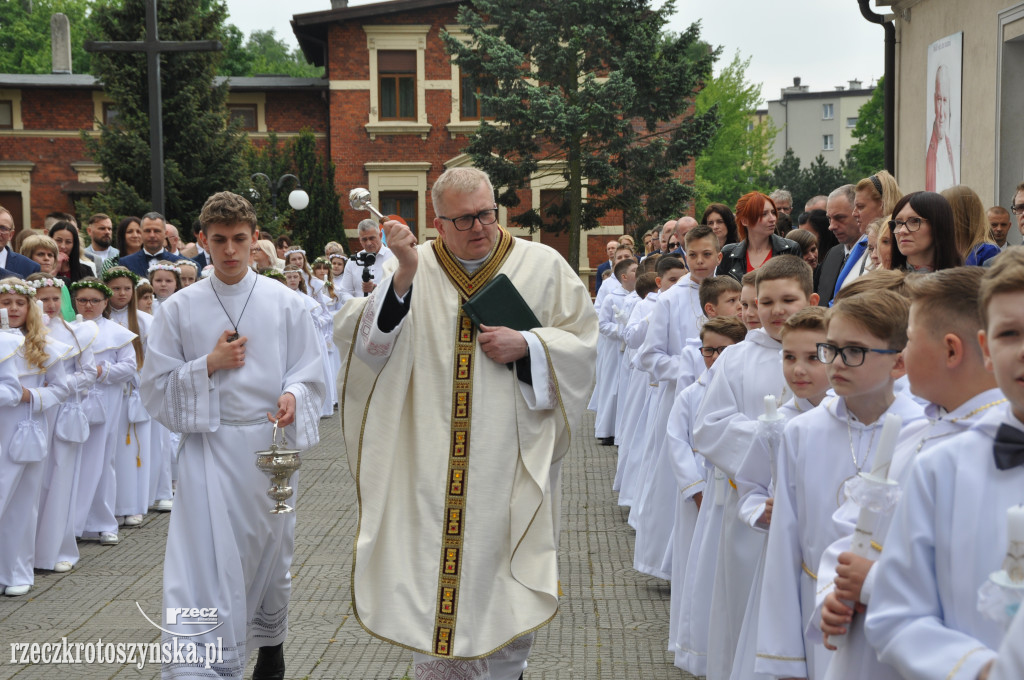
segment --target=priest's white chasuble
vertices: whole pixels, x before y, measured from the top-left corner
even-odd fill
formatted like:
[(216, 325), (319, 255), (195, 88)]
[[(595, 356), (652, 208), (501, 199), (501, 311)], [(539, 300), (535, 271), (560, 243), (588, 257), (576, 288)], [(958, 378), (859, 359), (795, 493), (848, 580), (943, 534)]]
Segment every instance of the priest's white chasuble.
[[(343, 365), (339, 386), (345, 440), (358, 491), (359, 517), (352, 582), (355, 614), (363, 627), (374, 636), (419, 653), (443, 659), (477, 659), (491, 655), (549, 622), (558, 610), (557, 544), (560, 464), (575, 430), (590, 390), (596, 352), (597, 318), (585, 288), (560, 255), (546, 246), (515, 239), (502, 229), (490, 257), (470, 276), (440, 240), (418, 246), (418, 264), (405, 317), (386, 333), (377, 323), (391, 284), (389, 276), (367, 299), (348, 302), (336, 318), (335, 341), (348, 360)], [(531, 388), (522, 374), (488, 358), (476, 343), (478, 330), (460, 306), (499, 272), (508, 276), (542, 325), (528, 333)]]

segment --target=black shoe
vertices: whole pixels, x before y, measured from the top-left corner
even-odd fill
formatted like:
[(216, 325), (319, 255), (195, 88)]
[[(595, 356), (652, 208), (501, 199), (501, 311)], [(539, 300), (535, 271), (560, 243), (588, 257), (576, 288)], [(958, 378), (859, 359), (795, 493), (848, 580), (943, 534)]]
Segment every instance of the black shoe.
[(604, 446), (610, 446), (614, 445), (614, 436), (610, 437), (600, 438), (600, 444)]
[(253, 673), (252, 680), (283, 680), (285, 673), (285, 661), (283, 651), (283, 643), (274, 646), (266, 647), (260, 647)]

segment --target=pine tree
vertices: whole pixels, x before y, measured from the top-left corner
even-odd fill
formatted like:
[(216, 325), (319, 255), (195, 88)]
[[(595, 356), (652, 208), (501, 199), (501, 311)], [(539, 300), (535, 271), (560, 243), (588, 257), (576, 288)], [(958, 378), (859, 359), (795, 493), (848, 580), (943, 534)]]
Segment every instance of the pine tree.
[[(168, 219), (180, 224), (191, 224), (198, 216), (204, 201), (213, 193), (242, 185), (246, 140), (237, 123), (229, 120), (226, 108), (227, 82), (216, 83), (214, 78), (223, 55), (215, 52), (187, 52), (162, 55), (161, 68), (166, 211)], [(117, 120), (103, 127), (98, 138), (85, 136), (86, 145), (93, 158), (102, 165), (109, 189), (90, 201), (89, 208), (117, 215), (140, 214), (150, 209), (150, 157), (147, 66), (143, 53), (94, 53), (92, 57), (94, 71), (117, 109)], [(227, 10), (222, 3), (207, 0), (162, 0), (157, 5), (160, 38), (166, 40), (212, 40), (221, 38)], [(92, 12), (97, 34), (91, 37), (99, 40), (134, 41), (145, 38), (144, 0), (126, 0), (97, 6)]]
[(610, 210), (622, 210), (628, 229), (679, 215), (693, 198), (693, 187), (679, 180), (679, 171), (706, 146), (716, 126), (716, 113), (692, 114), (690, 110), (701, 83), (710, 77), (715, 51), (704, 49), (694, 58), (694, 46), (699, 44), (699, 26), (695, 24), (676, 37), (663, 33), (675, 6), (671, 0), (656, 8), (649, 0), (566, 0), (562, 2), (474, 0), (459, 10), (458, 19), (470, 37), (468, 44), (445, 33), (446, 46), (463, 73), (478, 90), (481, 103), (494, 112), (494, 120), (480, 126), (466, 147), (477, 166), (488, 172), (498, 191), (498, 203), (511, 207), (519, 205), (518, 193), (539, 177), (554, 175), (565, 181), (564, 201), (545, 216), (534, 206), (530, 211), (512, 211), (512, 222), (535, 230), (541, 226), (569, 232), (569, 264), (578, 271), (581, 230), (595, 228)]

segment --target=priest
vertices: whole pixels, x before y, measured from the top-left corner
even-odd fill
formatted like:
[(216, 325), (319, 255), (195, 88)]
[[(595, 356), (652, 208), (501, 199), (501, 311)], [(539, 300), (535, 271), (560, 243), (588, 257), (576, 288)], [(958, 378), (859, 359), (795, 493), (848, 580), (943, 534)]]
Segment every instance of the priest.
[[(339, 377), (344, 437), (360, 500), (353, 580), (354, 611), (362, 627), (375, 636), (413, 651), (416, 678), (520, 678), (536, 631), (552, 619), (558, 608), (557, 560), (560, 469), (589, 393), (596, 354), (597, 318), (585, 287), (560, 255), (545, 245), (514, 238), (498, 224), (494, 192), (487, 175), (474, 168), (451, 168), (441, 175), (431, 189), (438, 240), (418, 246), (409, 228), (392, 220), (383, 225), (397, 264), (368, 298), (348, 303), (336, 318), (335, 341), (349, 358)], [(538, 320), (540, 326), (521, 332), (505, 326), (476, 325), (461, 306), (494, 277), (505, 274)]]
[[(291, 448), (305, 449), (319, 442), (318, 424), (325, 394), (322, 344), (309, 311), (295, 301), (293, 292), (248, 268), (249, 248), (256, 243), (256, 215), (246, 199), (227, 191), (210, 196), (200, 213), (200, 243), (213, 262), (214, 274), (176, 293), (163, 304), (152, 327), (141, 383), (142, 399), (151, 416), (174, 432), (182, 433), (175, 504), (170, 523), (164, 568), (163, 604), (168, 616), (162, 628), (184, 640), (220, 650), (216, 658), (206, 658), (198, 665), (169, 662), (163, 668), (163, 678), (242, 678), (249, 650), (259, 648), (253, 679), (274, 680), (284, 678), (283, 642), (286, 636), (295, 514), (269, 514), (274, 503), (265, 494), (270, 481), (255, 465), (255, 452), (270, 447), (274, 422), (284, 428)], [(198, 625), (183, 612), (196, 609), (216, 612)]]

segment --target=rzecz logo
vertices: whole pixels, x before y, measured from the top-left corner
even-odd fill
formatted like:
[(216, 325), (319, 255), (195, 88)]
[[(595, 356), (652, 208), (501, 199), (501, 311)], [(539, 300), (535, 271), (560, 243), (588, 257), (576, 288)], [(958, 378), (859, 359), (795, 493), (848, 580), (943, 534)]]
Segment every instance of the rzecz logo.
[(169, 625), (175, 624), (188, 625), (209, 625), (218, 623), (217, 614), (218, 608), (189, 608), (174, 607), (165, 609), (165, 623)]

